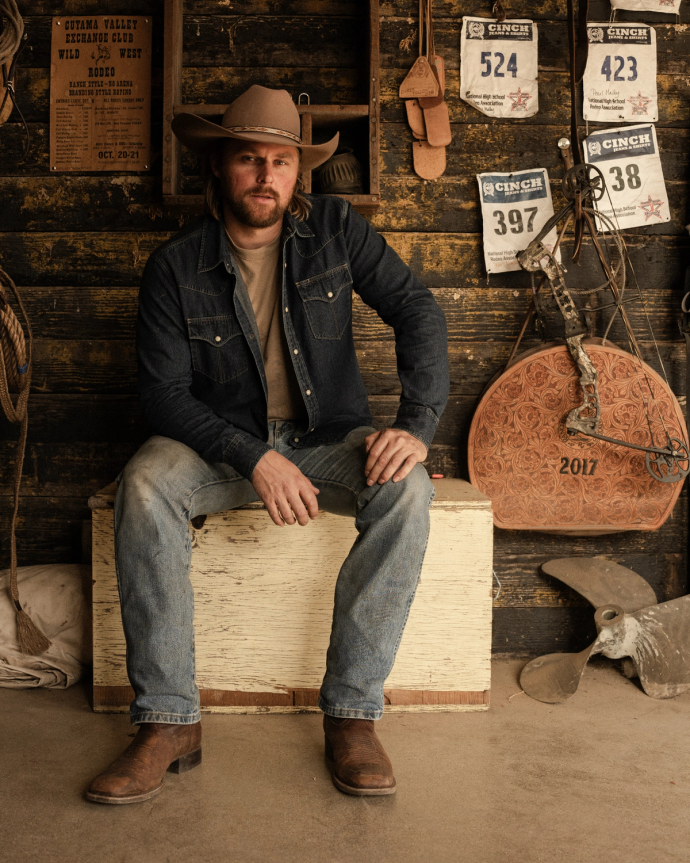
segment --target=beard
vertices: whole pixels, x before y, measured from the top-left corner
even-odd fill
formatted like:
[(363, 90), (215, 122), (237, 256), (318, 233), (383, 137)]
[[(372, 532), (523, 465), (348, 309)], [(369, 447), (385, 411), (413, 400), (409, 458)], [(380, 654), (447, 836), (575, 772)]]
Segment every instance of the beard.
[[(281, 201), (276, 193), (272, 188), (258, 185), (240, 194), (233, 192), (224, 176), (221, 180), (221, 192), (224, 205), (240, 223), (248, 227), (259, 228), (265, 228), (274, 225), (282, 219), (294, 192), (294, 187), (285, 201)], [(274, 202), (272, 206), (258, 203), (253, 199), (252, 195), (262, 195), (272, 198)]]

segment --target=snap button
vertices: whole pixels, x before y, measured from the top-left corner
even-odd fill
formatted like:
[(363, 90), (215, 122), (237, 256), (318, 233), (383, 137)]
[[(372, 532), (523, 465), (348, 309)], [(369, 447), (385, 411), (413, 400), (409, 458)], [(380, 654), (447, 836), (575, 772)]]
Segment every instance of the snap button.
[(293, 352), (296, 356), (298, 354), (298, 350), (296, 349), (295, 348)]
[(313, 428), (309, 431), (314, 432), (314, 428)]
[(309, 390), (306, 390), (306, 394), (307, 396), (311, 395), (311, 390), (307, 389)]
[(285, 312), (288, 312), (288, 307), (285, 307)]
[(220, 336), (216, 336), (215, 339), (216, 342), (220, 342), (221, 341), (221, 337)]
[(334, 297), (332, 292), (328, 292), (327, 296), (330, 298)]
[(299, 442), (299, 438), (295, 437), (297, 438), (294, 438), (294, 442)]

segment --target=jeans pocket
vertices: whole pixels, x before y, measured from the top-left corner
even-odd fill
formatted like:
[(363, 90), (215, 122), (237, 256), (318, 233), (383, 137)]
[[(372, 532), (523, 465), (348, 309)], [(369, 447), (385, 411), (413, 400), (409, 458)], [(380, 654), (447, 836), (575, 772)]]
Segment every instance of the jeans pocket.
[(308, 279), (296, 283), (313, 335), (318, 339), (340, 339), (351, 318), (352, 310), (352, 277), (346, 263)]
[(250, 354), (238, 320), (234, 315), (187, 319), (188, 333), (190, 341), (193, 370), (219, 383), (224, 383), (240, 376), (248, 370), (250, 361)]

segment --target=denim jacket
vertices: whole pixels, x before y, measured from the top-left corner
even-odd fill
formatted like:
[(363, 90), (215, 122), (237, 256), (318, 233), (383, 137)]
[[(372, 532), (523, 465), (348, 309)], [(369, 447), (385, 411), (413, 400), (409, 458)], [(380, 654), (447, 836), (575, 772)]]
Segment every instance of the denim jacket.
[[(309, 195), (313, 208), (306, 222), (285, 214), (283, 228), (283, 321), (289, 349), (308, 415), (308, 426), (296, 431), (291, 445), (297, 448), (341, 442), (353, 428), (373, 423), (355, 352), (352, 329), (352, 290), (357, 292), (395, 332), (397, 365), (402, 391), (394, 428), (406, 430), (429, 446), (448, 397), (449, 385), (445, 316), (431, 295), (378, 233), (343, 198)], [(259, 335), (247, 290), (234, 259), (222, 223), (207, 215), (186, 227), (153, 253), (146, 264), (139, 299), (137, 346), (140, 398), (147, 423), (154, 432), (181, 441), (209, 461), (227, 463), (248, 479), (260, 458), (272, 448), (268, 445), (267, 388)]]

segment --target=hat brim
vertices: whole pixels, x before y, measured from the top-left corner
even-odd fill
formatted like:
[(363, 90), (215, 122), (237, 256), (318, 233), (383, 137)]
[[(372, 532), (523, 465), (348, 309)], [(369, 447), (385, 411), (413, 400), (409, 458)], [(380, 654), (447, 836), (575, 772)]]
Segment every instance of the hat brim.
[(234, 132), (195, 114), (183, 113), (176, 115), (171, 124), (172, 131), (183, 144), (193, 151), (201, 155), (208, 155), (217, 141), (228, 138), (253, 142), (286, 145), (298, 148), (302, 154), (302, 170), (312, 170), (327, 161), (337, 149), (339, 138), (339, 132), (327, 143), (312, 145), (301, 144), (285, 136), (263, 132)]

